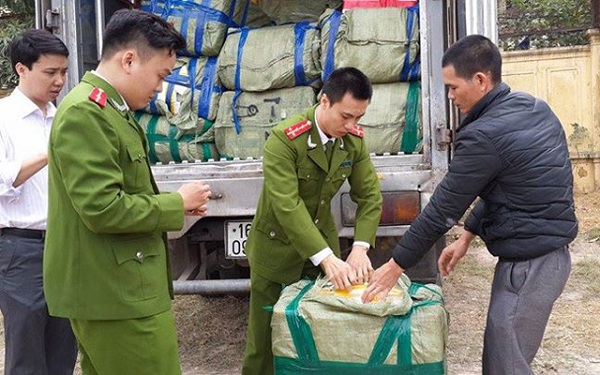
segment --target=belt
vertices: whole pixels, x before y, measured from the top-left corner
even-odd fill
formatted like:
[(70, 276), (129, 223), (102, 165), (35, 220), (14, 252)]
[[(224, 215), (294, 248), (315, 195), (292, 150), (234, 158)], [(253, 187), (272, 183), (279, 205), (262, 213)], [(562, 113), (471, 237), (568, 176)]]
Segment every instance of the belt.
[(45, 239), (46, 231), (44, 230), (27, 229), (15, 228), (0, 228), (0, 235), (5, 236), (11, 236), (27, 238), (34, 239)]

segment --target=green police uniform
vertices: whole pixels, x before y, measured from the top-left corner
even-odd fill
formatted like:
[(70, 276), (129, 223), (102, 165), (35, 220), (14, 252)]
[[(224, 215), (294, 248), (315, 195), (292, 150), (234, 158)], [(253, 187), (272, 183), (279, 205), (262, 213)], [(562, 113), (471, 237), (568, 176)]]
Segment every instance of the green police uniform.
[[(145, 370), (136, 366), (136, 374), (179, 374), (180, 370), (171, 307), (172, 292), (165, 232), (179, 229), (183, 226), (184, 208), (180, 194), (159, 194), (152, 176), (147, 156), (147, 145), (144, 133), (131, 115), (117, 91), (104, 80), (92, 73), (87, 73), (81, 82), (63, 99), (56, 114), (49, 142), (49, 209), (44, 264), (44, 289), (50, 315), (70, 318), (82, 352), (99, 359), (93, 368), (84, 369), (84, 373), (130, 374), (129, 360), (135, 357), (139, 363), (148, 358)], [(158, 365), (147, 347), (147, 342), (125, 332), (144, 331), (170, 338), (161, 344), (171, 356), (163, 359), (165, 371), (157, 372)], [(121, 345), (102, 345), (112, 341)]]
[(331, 200), (345, 181), (349, 181), (351, 198), (357, 205), (354, 240), (374, 244), (381, 213), (382, 200), (378, 180), (364, 141), (361, 136), (349, 134), (335, 141), (329, 164), (314, 120), (316, 106), (303, 113), (288, 119), (275, 127), (265, 145), (263, 161), (264, 185), (246, 247), (246, 251), (251, 269), (251, 286), (250, 309), (246, 353), (243, 369), (245, 375), (267, 375), (273, 373), (273, 361), (271, 345), (270, 313), (264, 310), (263, 306), (272, 305), (277, 301), (283, 284), (290, 284), (299, 280), (303, 274), (314, 274), (318, 269), (311, 264), (309, 258), (329, 246), (337, 257), (341, 257), (336, 225), (331, 212)]

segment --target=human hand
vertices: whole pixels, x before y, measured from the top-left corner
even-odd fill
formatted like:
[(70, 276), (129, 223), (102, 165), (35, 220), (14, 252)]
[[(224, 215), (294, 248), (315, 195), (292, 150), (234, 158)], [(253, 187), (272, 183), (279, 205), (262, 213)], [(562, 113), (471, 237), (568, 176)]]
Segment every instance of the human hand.
[(392, 258), (375, 271), (370, 278), (369, 284), (363, 293), (361, 298), (364, 303), (369, 303), (375, 298), (385, 298), (389, 292), (397, 282), (404, 271)]
[(347, 289), (351, 287), (353, 282), (356, 278), (355, 272), (349, 264), (338, 258), (334, 254), (330, 254), (324, 259), (322, 261), (320, 265), (336, 289)]
[(353, 246), (352, 250), (346, 260), (346, 261), (352, 268), (356, 274), (356, 280), (352, 283), (357, 284), (362, 284), (370, 280), (371, 275), (374, 271), (370, 260), (367, 254), (368, 248), (361, 246)]
[(187, 215), (202, 216), (206, 216), (207, 212), (207, 204), (211, 195), (210, 186), (200, 181), (193, 182), (182, 185), (178, 190), (178, 192), (181, 196), (183, 201), (184, 210)]
[(441, 253), (438, 262), (438, 270), (442, 276), (448, 276), (454, 269), (456, 265), (462, 257), (466, 254), (469, 244), (459, 239), (446, 247)]

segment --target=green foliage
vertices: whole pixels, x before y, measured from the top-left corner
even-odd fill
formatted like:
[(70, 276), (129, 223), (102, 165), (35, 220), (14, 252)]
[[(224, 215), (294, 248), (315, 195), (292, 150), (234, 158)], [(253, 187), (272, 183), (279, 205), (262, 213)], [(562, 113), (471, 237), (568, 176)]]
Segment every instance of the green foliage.
[(588, 40), (585, 34), (586, 29), (591, 28), (592, 22), (591, 0), (507, 0), (506, 12), (499, 14), (498, 24), (500, 37), (499, 44), (505, 50), (567, 46), (588, 44)]
[(10, 45), (14, 37), (24, 31), (34, 27), (34, 12), (35, 12), (33, 0), (0, 0), (0, 90), (5, 90), (14, 88), (18, 83), (18, 79), (13, 71), (10, 59)]

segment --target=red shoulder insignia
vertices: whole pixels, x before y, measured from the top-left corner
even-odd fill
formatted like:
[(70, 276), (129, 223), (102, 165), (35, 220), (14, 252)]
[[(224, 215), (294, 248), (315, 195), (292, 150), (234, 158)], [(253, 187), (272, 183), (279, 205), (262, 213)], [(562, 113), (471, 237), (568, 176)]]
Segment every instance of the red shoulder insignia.
[(105, 107), (107, 103), (107, 96), (105, 92), (101, 89), (96, 87), (94, 89), (89, 96), (89, 99), (94, 102), (98, 104), (101, 108)]
[(360, 138), (363, 138), (364, 134), (364, 128), (355, 124), (354, 124), (348, 132)]
[(287, 128), (284, 131), (290, 140), (294, 139), (300, 135), (308, 131), (311, 127), (311, 122), (307, 120), (304, 120)]

